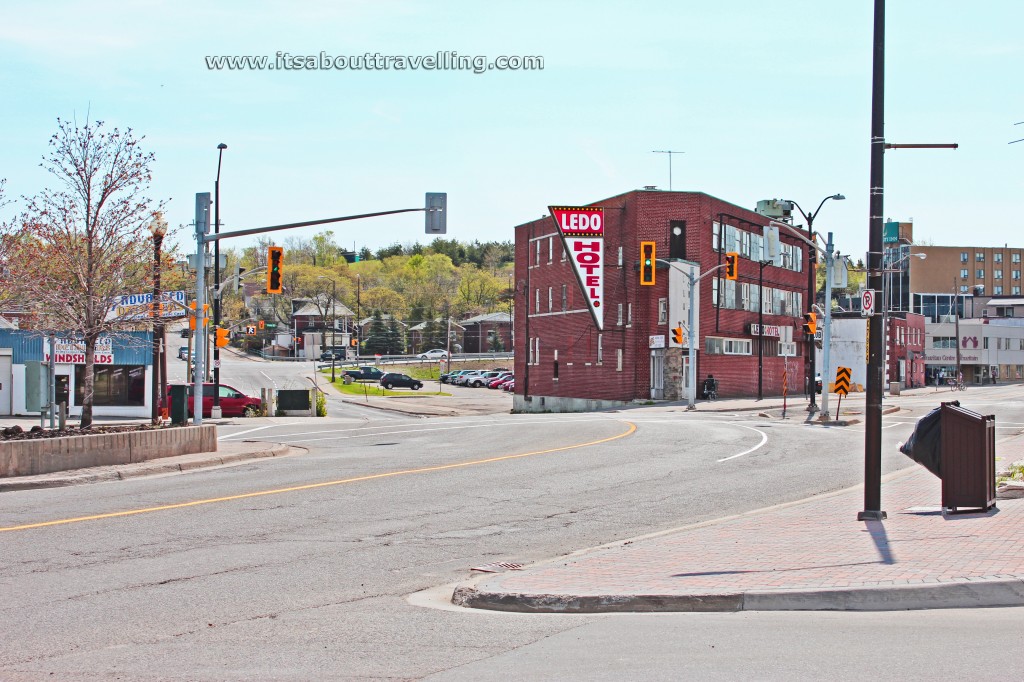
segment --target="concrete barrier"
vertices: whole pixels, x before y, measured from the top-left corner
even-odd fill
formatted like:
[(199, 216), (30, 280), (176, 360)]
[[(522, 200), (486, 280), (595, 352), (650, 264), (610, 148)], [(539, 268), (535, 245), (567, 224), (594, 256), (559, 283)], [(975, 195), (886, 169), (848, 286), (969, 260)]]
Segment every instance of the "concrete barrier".
[(27, 476), (89, 467), (135, 463), (159, 458), (217, 450), (217, 432), (215, 423), (199, 426), (176, 427), (141, 431), (0, 442), (0, 477)]

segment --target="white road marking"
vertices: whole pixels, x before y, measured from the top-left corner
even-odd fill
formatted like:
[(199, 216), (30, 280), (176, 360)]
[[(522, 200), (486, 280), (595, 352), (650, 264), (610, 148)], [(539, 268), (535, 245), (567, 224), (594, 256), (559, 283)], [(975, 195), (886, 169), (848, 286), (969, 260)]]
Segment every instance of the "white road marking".
[(277, 382), (271, 377), (261, 370), (260, 373), (261, 374), (273, 383), (275, 389), (276, 387), (277, 389)]
[(751, 430), (761, 435), (761, 441), (753, 447), (745, 451), (732, 456), (717, 460), (718, 463), (724, 462), (730, 460), (752, 453), (767, 443), (768, 439), (767, 434), (752, 427), (733, 423), (733, 425)]
[(223, 436), (218, 438), (218, 441), (222, 441), (231, 438), (239, 436), (261, 430), (269, 428), (273, 428), (279, 426), (289, 426), (293, 424), (271, 424), (266, 426), (257, 427), (244, 431), (238, 432)]

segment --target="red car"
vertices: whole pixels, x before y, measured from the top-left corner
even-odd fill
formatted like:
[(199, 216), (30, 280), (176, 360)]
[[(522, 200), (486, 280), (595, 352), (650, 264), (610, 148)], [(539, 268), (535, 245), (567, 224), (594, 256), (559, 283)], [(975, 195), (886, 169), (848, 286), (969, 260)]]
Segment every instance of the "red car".
[(488, 386), (491, 389), (498, 389), (502, 388), (504, 384), (512, 380), (514, 376), (510, 375), (504, 375), (506, 376), (501, 376), (492, 381)]
[[(262, 411), (262, 405), (260, 399), (247, 396), (231, 386), (220, 384), (219, 389), (221, 414), (225, 417), (251, 417), (260, 415)], [(212, 409), (215, 385), (211, 383), (205, 383), (203, 393), (203, 417), (210, 417)], [(188, 385), (188, 415), (194, 415), (193, 385)], [(171, 406), (171, 388), (169, 385), (166, 403), (169, 409)]]

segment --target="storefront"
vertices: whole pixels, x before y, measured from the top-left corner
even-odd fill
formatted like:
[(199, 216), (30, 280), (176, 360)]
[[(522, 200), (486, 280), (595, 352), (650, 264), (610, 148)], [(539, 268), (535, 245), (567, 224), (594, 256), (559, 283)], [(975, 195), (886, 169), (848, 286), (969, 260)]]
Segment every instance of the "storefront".
[[(94, 353), (94, 389), (93, 416), (146, 417), (151, 415), (152, 338), (149, 332), (126, 332), (113, 336), (100, 338)], [(28, 330), (0, 330), (0, 415), (37, 415), (41, 405), (47, 402), (47, 382), (51, 352), (50, 337), (43, 332)], [(80, 417), (85, 395), (85, 343), (65, 335), (55, 335), (52, 349), (55, 369), (56, 401), (68, 403), (70, 418)]]

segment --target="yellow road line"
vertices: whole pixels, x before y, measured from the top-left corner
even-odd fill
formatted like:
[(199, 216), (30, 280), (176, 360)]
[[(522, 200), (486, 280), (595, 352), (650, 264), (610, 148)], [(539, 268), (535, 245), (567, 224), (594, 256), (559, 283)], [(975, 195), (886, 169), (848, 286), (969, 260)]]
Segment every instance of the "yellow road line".
[(638, 428), (633, 423), (625, 422), (630, 426), (624, 433), (598, 440), (539, 451), (508, 455), (457, 463), (367, 475), (344, 479), (241, 494), (145, 508), (85, 516), (7, 527), (0, 527), (0, 532), (24, 530), (89, 521), (128, 516), (238, 500), (321, 488), (364, 481), (413, 474), (417, 474), (480, 465), (508, 460), (558, 452), (592, 446), (616, 440), (630, 435)]

